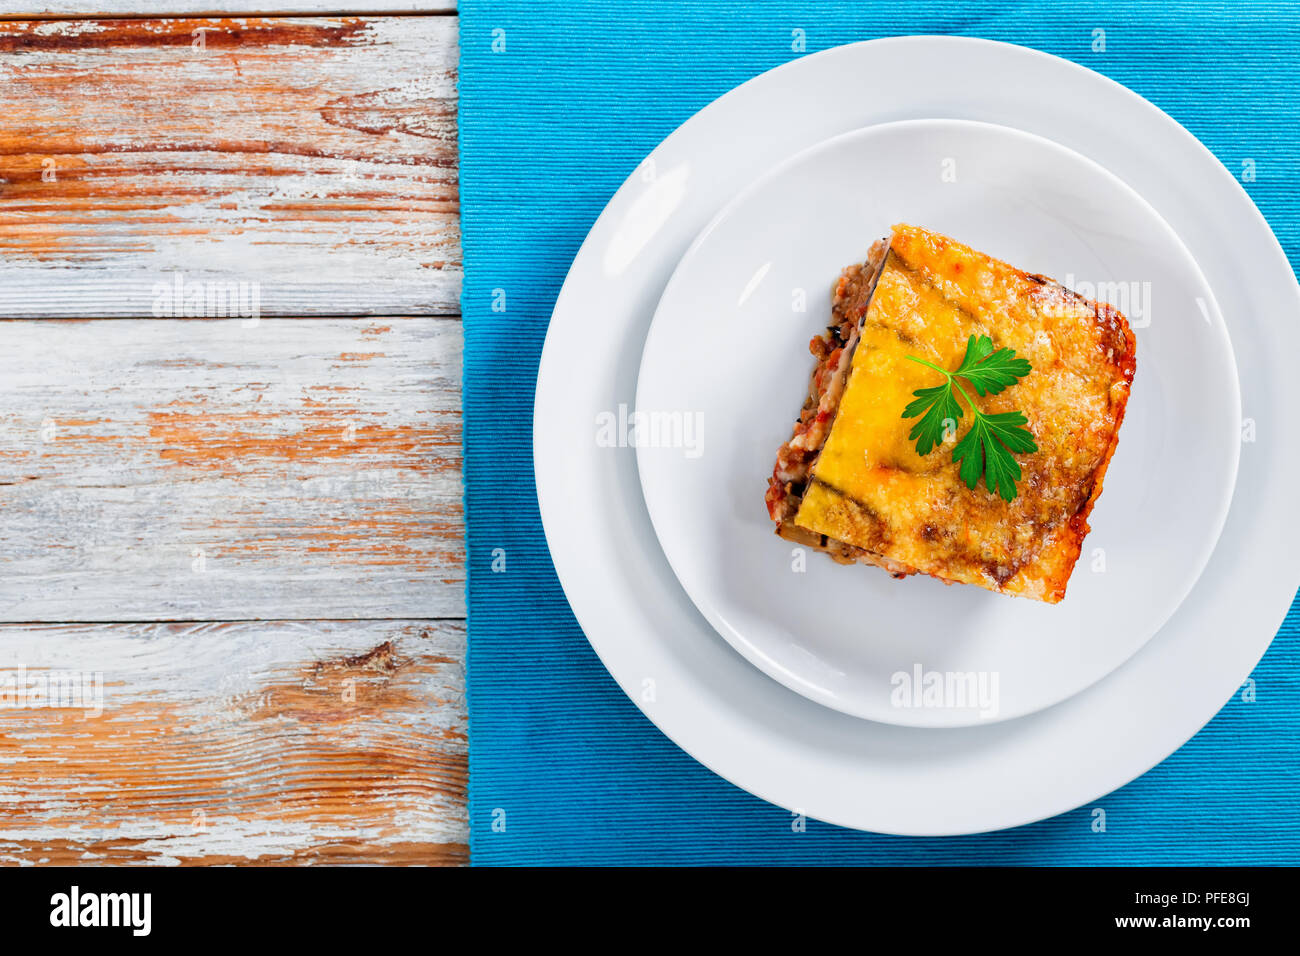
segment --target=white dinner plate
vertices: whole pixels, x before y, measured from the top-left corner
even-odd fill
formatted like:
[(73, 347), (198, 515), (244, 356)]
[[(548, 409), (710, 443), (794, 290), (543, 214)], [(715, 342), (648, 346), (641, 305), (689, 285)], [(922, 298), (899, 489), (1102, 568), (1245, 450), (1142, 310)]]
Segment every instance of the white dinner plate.
[[(1209, 559), (1228, 511), (1240, 450), (1240, 401), (1233, 353), (1211, 289), (1177, 235), (1143, 199), (1101, 166), (1046, 139), (1002, 126), (958, 120), (919, 120), (875, 125), (833, 138), (798, 155), (741, 192), (700, 234), (673, 273), (658, 306), (643, 354), (636, 401), (638, 466), (647, 504), (664, 552), (695, 605), (734, 648), (779, 682), (825, 705), (864, 718), (914, 726), (960, 726), (1021, 716), (1063, 700), (1098, 680), (1132, 656), (1173, 615)], [(1065, 600), (1054, 606), (918, 576), (899, 583), (879, 569), (840, 565), (776, 537), (763, 498), (776, 454), (806, 396), (811, 365), (807, 341), (830, 324), (830, 288), (844, 266), (864, 259), (868, 245), (900, 220), (937, 230), (1031, 272), (1059, 278), (1090, 298), (1107, 299), (1127, 315), (1138, 339), (1137, 371), (1119, 445)]]
[[(968, 38), (912, 37), (864, 42), (807, 56), (756, 77), (707, 106), (660, 144), (615, 194), (584, 242), (556, 303), (541, 360), (534, 409), (534, 465), (542, 518), (554, 566), (578, 621), (612, 677), (663, 733), (720, 776), (771, 802), (835, 824), (888, 833), (938, 835), (999, 829), (1048, 817), (1090, 802), (1142, 774), (1190, 739), (1236, 691), (1273, 639), (1300, 582), (1300, 552), (1292, 541), (1300, 516), (1294, 481), (1300, 470), (1300, 445), (1290, 439), (1289, 409), (1300, 407), (1300, 378), (1289, 368), (1300, 349), (1300, 288), (1267, 224), (1236, 180), (1191, 134), (1150, 103), (1111, 80), (1064, 60), (1017, 46)], [(964, 728), (912, 728), (861, 720), (818, 704), (773, 681), (729, 647), (692, 604), (663, 555), (644, 504), (633, 447), (596, 440), (606, 415), (630, 409), (646, 332), (670, 274), (695, 236), (745, 184), (808, 147), (843, 132), (887, 121), (929, 117), (982, 120), (1037, 133), (1085, 155), (1117, 175), (1154, 207), (1181, 238), (1207, 277), (1231, 335), (1251, 442), (1243, 446), (1234, 500), (1217, 547), (1199, 582), (1163, 629), (1124, 665), (1078, 695), (1024, 718)]]

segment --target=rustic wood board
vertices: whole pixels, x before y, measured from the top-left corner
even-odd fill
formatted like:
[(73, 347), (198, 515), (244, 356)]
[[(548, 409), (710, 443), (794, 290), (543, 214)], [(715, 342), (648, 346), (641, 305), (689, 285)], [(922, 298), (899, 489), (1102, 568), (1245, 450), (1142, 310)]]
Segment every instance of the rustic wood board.
[(439, 617), (463, 615), (463, 542), (460, 469), (460, 323), (449, 319), (408, 317), (377, 319), (262, 319), (254, 328), (236, 320), (0, 321), (0, 621), (88, 621)]
[[(40, 0), (29, 12), (46, 20), (0, 22), (0, 475), (0, 622), (0, 700), (0, 864), (467, 863), (463, 562), (460, 460), (460, 264), (455, 126), (455, 16), (229, 18), (236, 14), (452, 9), (427, 0), (297, 0), (265, 9), (247, 0), (168, 2), (167, 13), (211, 13), (221, 19), (156, 21), (131, 0)], [(15, 688), (76, 677), (101, 690), (102, 712), (18, 698)], [(246, 308), (227, 319), (227, 290)], [(85, 21), (90, 12), (138, 19)]]
[(299, 14), (329, 14), (345, 11), (349, 14), (376, 13), (382, 14), (413, 13), (424, 14), (455, 13), (455, 0), (156, 0), (26, 0), (0, 7), (0, 16), (17, 19), (46, 18), (85, 18), (185, 16), (193, 17), (219, 15), (281, 16)]
[[(465, 723), (463, 697), (464, 622), (319, 622), (0, 626), (0, 675), (25, 673), (27, 694), (43, 686), (84, 688), (79, 695), (61, 689), (52, 696), (67, 707), (0, 707), (0, 863), (93, 864), (257, 863), (463, 863), (467, 860)], [(0, 685), (0, 703), (15, 701), (16, 684)]]
[(455, 126), (456, 18), (438, 17), (0, 21), (0, 301), (0, 317), (156, 316), (159, 284), (244, 282), (257, 291), (261, 315), (457, 314), (461, 278)]

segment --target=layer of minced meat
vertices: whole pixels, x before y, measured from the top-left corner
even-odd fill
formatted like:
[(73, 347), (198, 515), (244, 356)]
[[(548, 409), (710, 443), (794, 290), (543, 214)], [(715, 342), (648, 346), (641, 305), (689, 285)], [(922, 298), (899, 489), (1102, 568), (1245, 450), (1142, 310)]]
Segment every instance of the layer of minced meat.
[(876, 278), (887, 251), (886, 241), (878, 240), (871, 248), (864, 263), (846, 268), (833, 286), (832, 298), (832, 324), (809, 342), (809, 350), (816, 360), (807, 397), (790, 439), (780, 447), (766, 495), (766, 504), (779, 536), (792, 542), (826, 552), (840, 564), (862, 563), (881, 567), (900, 578), (916, 572), (914, 568), (878, 554), (796, 526), (793, 521), (814, 466), (832, 426), (844, 390), (861, 323), (867, 311)]

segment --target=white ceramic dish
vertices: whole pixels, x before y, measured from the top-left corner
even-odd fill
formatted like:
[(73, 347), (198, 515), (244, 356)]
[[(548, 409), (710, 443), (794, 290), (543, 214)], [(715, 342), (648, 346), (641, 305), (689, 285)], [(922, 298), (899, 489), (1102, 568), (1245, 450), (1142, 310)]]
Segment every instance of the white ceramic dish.
[[(1292, 539), (1300, 521), (1300, 498), (1293, 493), (1300, 455), (1281, 409), (1300, 407), (1300, 379), (1289, 367), (1300, 348), (1300, 288), (1268, 226), (1234, 177), (1186, 130), (1136, 93), (1068, 61), (1016, 46), (966, 38), (912, 37), (857, 43), (797, 60), (745, 83), (704, 109), (659, 145), (612, 199), (584, 242), (557, 301), (541, 361), (534, 411), (534, 463), (541, 512), (554, 565), (578, 620), (597, 654), (624, 691), (669, 738), (721, 776), (769, 801), (839, 825), (900, 834), (933, 835), (976, 832), (1019, 825), (1079, 807), (1134, 779), (1188, 741), (1236, 691), (1273, 639), (1300, 582), (1300, 553)], [(1254, 420), (1256, 441), (1243, 447), (1233, 504), (1217, 547), (1199, 582), (1164, 628), (1122, 667), (1065, 702), (1017, 720), (956, 729), (920, 729), (863, 721), (815, 703), (767, 678), (719, 637), (679, 585), (658, 543), (643, 501), (633, 449), (597, 444), (599, 416), (631, 407), (645, 333), (667, 280), (688, 245), (739, 188), (802, 150), (836, 134), (882, 122), (927, 117), (976, 119), (1034, 132), (1086, 155), (1122, 179), (1157, 210), (1184, 242), (1209, 281), (1233, 341), (1245, 415)], [(913, 79), (901, 89), (890, 79), (904, 70)]]
[[(661, 423), (659, 442), (638, 445), (638, 467), (651, 518), (668, 560), (697, 607), (731, 645), (776, 680), (818, 702), (863, 718), (915, 726), (960, 726), (1021, 716), (1072, 696), (1130, 658), (1172, 615), (1204, 569), (1227, 515), (1240, 452), (1240, 399), (1231, 346), (1207, 282), (1178, 238), (1146, 202), (1100, 166), (1048, 140), (1001, 126), (952, 119), (879, 124), (833, 138), (798, 155), (741, 192), (700, 234), (673, 273), (659, 304), (643, 353), (636, 402), (639, 422)], [(869, 244), (900, 220), (932, 228), (1030, 271), (1061, 279), (1091, 297), (1107, 298), (1129, 316), (1138, 340), (1138, 369), (1120, 441), (1065, 601), (1054, 606), (918, 577), (899, 583), (878, 569), (844, 567), (776, 538), (762, 499), (776, 454), (805, 396), (811, 365), (806, 343), (830, 322), (830, 287), (844, 265), (862, 260)], [(942, 676), (954, 693), (923, 697), (916, 674)]]

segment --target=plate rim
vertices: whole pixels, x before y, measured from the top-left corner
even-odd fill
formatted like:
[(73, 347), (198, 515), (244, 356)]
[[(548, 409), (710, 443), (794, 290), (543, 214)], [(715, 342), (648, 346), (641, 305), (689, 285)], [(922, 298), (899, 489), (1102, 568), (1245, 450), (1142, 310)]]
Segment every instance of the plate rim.
[[(1167, 220), (1140, 194), (1110, 170), (1080, 152), (1039, 134), (997, 123), (970, 119), (926, 117), (889, 121), (843, 131), (812, 144), (758, 174), (729, 198), (691, 241), (672, 270), (657, 303), (643, 344), (634, 393), (637, 410), (648, 407), (643, 398), (652, 339), (665, 333), (659, 319), (688, 262), (698, 254), (718, 228), (762, 190), (803, 163), (846, 142), (885, 134), (898, 129), (974, 128), (1029, 141), (1086, 166), (1102, 176), (1149, 216), (1199, 280), (1213, 317), (1210, 324), (1226, 362), (1231, 407), (1229, 421), (1241, 421), (1240, 378), (1230, 336), (1211, 285), (1193, 254)], [(1089, 688), (1126, 663), (1171, 620), (1201, 578), (1216, 549), (1234, 498), (1240, 462), (1239, 426), (1230, 424), (1230, 431), (1219, 439), (1231, 450), (1223, 494), (1218, 495), (1206, 540), (1194, 568), (1180, 584), (1178, 596), (1161, 621), (1114, 665), (1063, 696), (1025, 708), (999, 712), (992, 719), (948, 710), (905, 710), (888, 712), (892, 719), (881, 716), (879, 711), (836, 700), (833, 692), (809, 682), (797, 680), (751, 641), (721, 624), (717, 611), (698, 596), (698, 584), (688, 583), (680, 566), (680, 555), (664, 544), (663, 507), (654, 503), (647, 482), (646, 466), (655, 450), (642, 446), (635, 448), (639, 485), (658, 543), (683, 590), (716, 632), (740, 655), (773, 680), (819, 704), (852, 717), (899, 726), (944, 729), (986, 725), (1027, 716), (1061, 702)]]
[[(545, 445), (544, 402), (553, 390), (562, 399), (564, 390), (556, 383), (557, 350), (554, 318), (576, 295), (578, 264), (591, 253), (600, 224), (626, 201), (635, 180), (635, 170), (607, 202), (582, 243), (557, 298), (540, 359), (533, 408), (534, 465), (539, 508), (550, 555), (569, 607), (602, 666), (653, 725), (695, 760), (737, 786), (776, 806), (791, 807), (790, 801), (776, 794), (777, 785), (759, 778), (752, 764), (736, 766), (730, 753), (720, 757), (716, 746), (704, 756), (705, 744), (680, 732), (693, 715), (658, 713), (642, 699), (627, 673), (631, 666), (615, 666), (615, 650), (626, 658), (627, 650), (590, 634), (593, 611), (588, 601), (576, 608), (572, 594), (585, 569), (564, 542), (552, 508), (543, 501), (543, 484), (562, 486), (566, 475), (563, 456)], [(649, 158), (701, 121), (703, 112), (737, 98), (744, 88), (811, 61), (861, 53), (869, 47), (934, 45), (970, 48), (976, 55), (1012, 56), (1082, 82), (1101, 86), (1097, 93), (1121, 98), (1127, 107), (1162, 125), (1165, 133), (1199, 156), (1221, 191), (1229, 185), (1234, 214), (1248, 220), (1258, 232), (1263, 258), (1258, 267), (1274, 275), (1292, 311), (1300, 311), (1300, 285), (1275, 235), (1240, 183), (1192, 133), (1145, 98), (1113, 80), (1069, 60), (1028, 47), (987, 39), (942, 35), (909, 35), (860, 41), (828, 49), (775, 67), (726, 92), (689, 118), (648, 153)], [(975, 824), (942, 825), (865, 822), (857, 809), (851, 814), (835, 809), (809, 815), (847, 828), (902, 835), (925, 836), (968, 834), (1000, 830), (1044, 819), (1076, 808), (1135, 780), (1179, 749), (1210, 721), (1263, 656), (1286, 615), (1292, 598), (1274, 601), (1267, 638), (1235, 653), (1230, 665), (1236, 677), (1231, 685), (1213, 674), (1214, 699), (1195, 708), (1195, 716), (1184, 716), (1177, 730), (1145, 745), (1141, 756), (1119, 769), (1109, 768), (1097, 783), (1076, 787), (1068, 797), (1042, 801), (1032, 812), (1001, 816)], [(723, 731), (737, 733), (731, 711), (717, 710), (716, 694), (713, 717), (726, 722)], [(1294, 558), (1287, 566), (1286, 587), (1292, 589), (1297, 578)], [(1050, 708), (1025, 720), (1045, 720), (1058, 708)], [(924, 733), (969, 733), (962, 729)], [(1150, 643), (1139, 656), (1151, 651)]]

